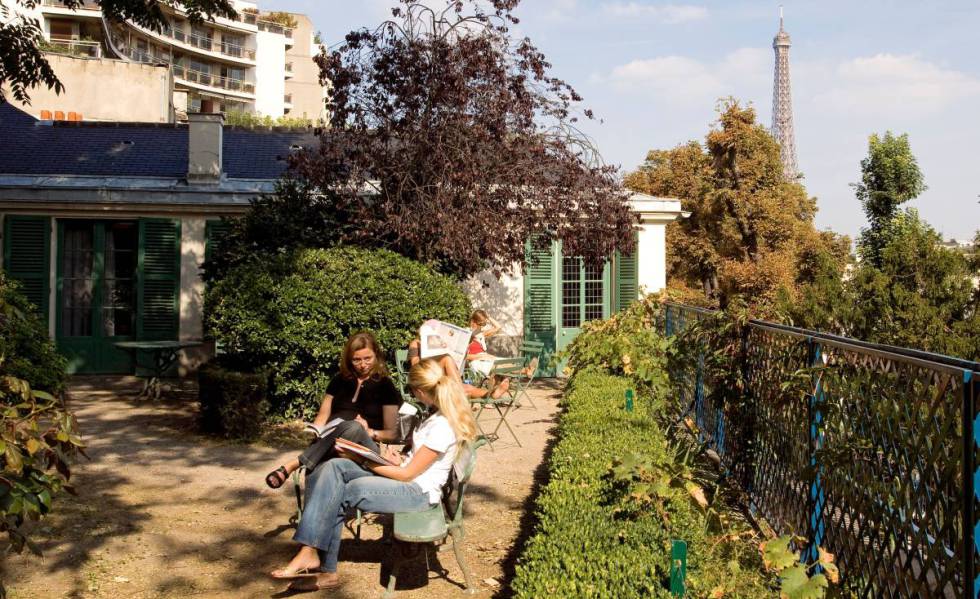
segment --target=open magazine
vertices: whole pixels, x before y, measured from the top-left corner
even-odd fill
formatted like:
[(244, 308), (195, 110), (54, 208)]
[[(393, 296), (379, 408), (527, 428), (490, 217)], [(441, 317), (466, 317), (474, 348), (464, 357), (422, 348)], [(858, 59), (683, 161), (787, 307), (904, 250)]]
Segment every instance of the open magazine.
[(419, 328), (420, 342), (420, 357), (424, 359), (448, 354), (455, 362), (459, 372), (463, 371), (463, 365), (472, 333), (470, 329), (461, 327), (438, 320), (428, 320)]
[(395, 464), (368, 448), (354, 442), (341, 438), (337, 438), (335, 444), (336, 448), (344, 450), (361, 456), (371, 461), (380, 465), (397, 466)]
[(316, 434), (318, 438), (323, 438), (332, 433), (338, 425), (346, 421), (342, 418), (335, 418), (322, 426), (311, 423), (306, 423), (305, 429)]

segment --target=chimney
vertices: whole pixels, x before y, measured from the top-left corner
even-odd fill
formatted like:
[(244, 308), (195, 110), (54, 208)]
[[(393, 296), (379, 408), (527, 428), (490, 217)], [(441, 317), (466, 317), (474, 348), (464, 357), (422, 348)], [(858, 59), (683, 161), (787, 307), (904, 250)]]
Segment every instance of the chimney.
[(219, 184), (222, 177), (222, 161), (223, 115), (219, 113), (189, 113), (188, 118), (188, 166), (187, 177), (188, 183), (205, 184)]

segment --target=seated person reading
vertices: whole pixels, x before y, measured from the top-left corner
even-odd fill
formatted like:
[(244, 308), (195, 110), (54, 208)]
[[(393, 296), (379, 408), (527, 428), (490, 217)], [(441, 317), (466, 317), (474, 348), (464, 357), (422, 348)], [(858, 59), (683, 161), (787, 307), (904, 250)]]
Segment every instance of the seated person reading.
[[(377, 442), (392, 442), (398, 439), (397, 420), (401, 397), (387, 371), (380, 346), (371, 333), (361, 332), (350, 337), (343, 348), (340, 364), (340, 373), (330, 381), (313, 424), (317, 431), (318, 437), (302, 454), (268, 474), (265, 481), (272, 488), (280, 488), (291, 473), (303, 465), (310, 472), (325, 460), (335, 456), (334, 443), (336, 438), (341, 437), (378, 451)], [(325, 436), (319, 436), (326, 425), (337, 419), (344, 420)]]
[[(475, 399), (484, 398), (488, 396), (498, 400), (509, 389), (509, 380), (505, 379), (488, 389), (476, 386), (466, 383), (463, 384), (464, 392), (467, 397)], [(462, 382), (462, 376), (454, 360), (448, 355), (440, 355), (432, 358), (437, 360), (447, 373), (458, 378)], [(419, 337), (409, 342), (408, 351), (408, 358), (410, 365), (414, 365), (420, 362), (421, 358), (421, 343)]]
[(458, 377), (447, 373), (436, 359), (426, 359), (413, 365), (408, 375), (408, 385), (413, 395), (430, 409), (430, 414), (413, 433), (412, 450), (403, 458), (390, 450), (385, 456), (393, 465), (382, 465), (343, 450), (341, 457), (328, 461), (311, 473), (307, 479), (306, 506), (293, 538), (302, 546), (287, 565), (270, 573), (276, 579), (298, 579), (289, 588), (295, 591), (309, 591), (335, 588), (341, 584), (337, 569), (342, 530), (348, 510), (355, 507), (363, 511), (379, 513), (418, 512), (427, 510), (441, 501), (442, 487), (446, 483), (458, 453), (476, 439), (477, 427)]

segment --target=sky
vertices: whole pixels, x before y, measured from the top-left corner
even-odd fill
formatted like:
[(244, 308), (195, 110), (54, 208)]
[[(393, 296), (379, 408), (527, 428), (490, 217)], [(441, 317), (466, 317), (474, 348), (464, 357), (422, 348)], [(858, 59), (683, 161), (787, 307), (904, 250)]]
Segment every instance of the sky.
[[(804, 186), (818, 201), (817, 226), (853, 236), (867, 223), (850, 185), (860, 179), (860, 160), (866, 155), (868, 135), (877, 132), (907, 133), (929, 189), (909, 204), (946, 238), (969, 239), (980, 226), (980, 184), (975, 177), (980, 168), (980, 103), (980, 3), (975, 0), (784, 0), (785, 28), (793, 40), (790, 55), (796, 143)], [(524, 0), (515, 14), (522, 20), (513, 33), (530, 38), (553, 64), (552, 73), (573, 85), (598, 118), (582, 128), (594, 139), (605, 161), (628, 171), (636, 169), (650, 149), (667, 149), (691, 140), (703, 140), (715, 118), (718, 99), (731, 96), (755, 107), (760, 123), (771, 124), (773, 61), (772, 39), (778, 29), (778, 2), (725, 0), (692, 3), (645, 0)], [(376, 25), (389, 16), (395, 0), (259, 0), (263, 10), (286, 10), (309, 15), (328, 46), (340, 42), (349, 30)]]

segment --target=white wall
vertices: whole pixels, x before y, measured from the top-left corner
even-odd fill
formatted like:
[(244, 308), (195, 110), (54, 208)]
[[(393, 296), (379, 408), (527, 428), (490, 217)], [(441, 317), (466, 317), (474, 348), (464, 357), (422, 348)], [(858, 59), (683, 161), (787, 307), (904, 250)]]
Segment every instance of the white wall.
[(640, 225), (638, 241), (638, 284), (641, 295), (662, 290), (666, 287), (666, 253), (665, 240), (666, 222), (648, 222)]
[(496, 338), (490, 338), (490, 350), (501, 355), (510, 355), (516, 347), (516, 343), (523, 335), (523, 322), (524, 318), (523, 305), (523, 276), (519, 268), (515, 266), (514, 274), (505, 274), (498, 280), (490, 271), (485, 271), (463, 282), (464, 290), (470, 298), (474, 309), (484, 309), (501, 325), (502, 329)]
[[(205, 247), (206, 219), (199, 217), (181, 217), (179, 324), (179, 340), (198, 341), (203, 340), (203, 304), (204, 284), (200, 275), (200, 267), (205, 257)], [(182, 376), (197, 369), (212, 353), (211, 347), (200, 346), (186, 349), (181, 353), (180, 372)]]
[(284, 115), (285, 75), (285, 39), (284, 35), (259, 30), (256, 35), (256, 66), (254, 70), (256, 95), (255, 110), (259, 115), (277, 118)]

